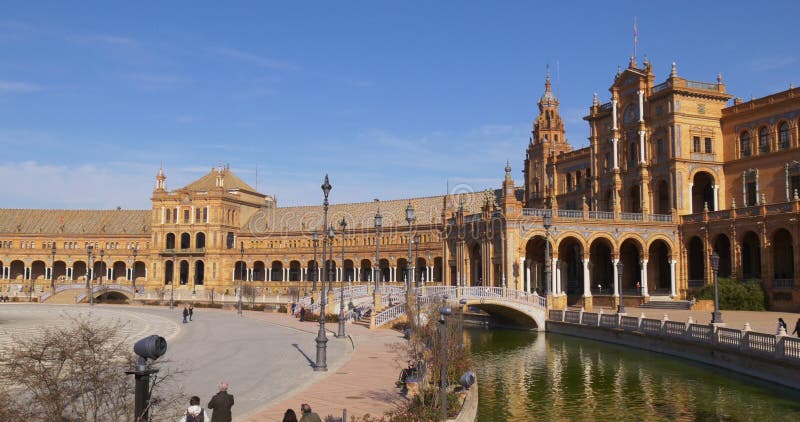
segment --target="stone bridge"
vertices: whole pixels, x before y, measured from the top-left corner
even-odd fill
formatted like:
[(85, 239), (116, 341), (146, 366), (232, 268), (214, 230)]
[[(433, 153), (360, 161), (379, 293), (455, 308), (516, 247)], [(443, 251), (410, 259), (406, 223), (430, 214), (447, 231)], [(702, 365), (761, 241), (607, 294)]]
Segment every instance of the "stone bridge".
[[(47, 292), (41, 295), (40, 302), (57, 303), (80, 303), (88, 300), (88, 290), (85, 284), (66, 284), (62, 285), (57, 285), (53, 294)], [(100, 285), (93, 285), (91, 290), (95, 300), (102, 295), (109, 299), (123, 299), (132, 300), (134, 295), (133, 289), (131, 286), (116, 284), (104, 284)]]

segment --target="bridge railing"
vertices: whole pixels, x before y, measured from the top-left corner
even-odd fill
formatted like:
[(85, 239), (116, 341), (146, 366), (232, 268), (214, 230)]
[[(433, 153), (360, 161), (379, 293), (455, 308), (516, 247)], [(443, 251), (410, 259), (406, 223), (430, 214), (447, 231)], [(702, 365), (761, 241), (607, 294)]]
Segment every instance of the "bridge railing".
[(406, 303), (401, 303), (390, 308), (380, 313), (375, 316), (375, 326), (379, 327), (387, 323), (396, 319), (402, 315), (406, 312)]
[[(800, 338), (795, 338), (785, 334), (770, 334), (751, 331), (748, 327), (742, 330), (688, 322), (683, 322), (627, 316), (621, 316), (613, 314), (600, 314), (600, 321), (596, 323), (598, 314), (593, 314), (585, 312), (552, 310), (548, 314), (548, 320), (603, 329), (612, 329), (639, 333), (646, 336), (669, 338), (679, 338), (685, 341), (708, 345), (714, 348), (736, 350), (745, 354), (775, 359), (800, 365)], [(615, 325), (618, 320), (620, 325)]]

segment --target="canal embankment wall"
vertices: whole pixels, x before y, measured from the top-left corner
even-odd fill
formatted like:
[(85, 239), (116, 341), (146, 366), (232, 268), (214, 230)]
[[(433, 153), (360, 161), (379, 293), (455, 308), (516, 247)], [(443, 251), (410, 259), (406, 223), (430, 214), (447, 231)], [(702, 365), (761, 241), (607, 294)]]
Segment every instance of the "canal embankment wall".
[(683, 322), (633, 317), (613, 314), (602, 314), (574, 311), (550, 311), (545, 331), (626, 346), (683, 358), (722, 368), (792, 388), (800, 390), (800, 339), (784, 335), (775, 335), (688, 322)]

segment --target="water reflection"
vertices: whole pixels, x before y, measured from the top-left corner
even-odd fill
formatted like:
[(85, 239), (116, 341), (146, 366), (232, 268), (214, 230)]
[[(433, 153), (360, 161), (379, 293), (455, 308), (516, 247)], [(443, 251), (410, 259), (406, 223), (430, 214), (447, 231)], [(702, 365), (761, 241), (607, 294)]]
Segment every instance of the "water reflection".
[(648, 352), (563, 336), (503, 330), (467, 329), (464, 342), (471, 348), (478, 378), (480, 398), (479, 421), (588, 420), (614, 420), (623, 417), (627, 420), (665, 421), (722, 420), (736, 421), (763, 420), (800, 420), (800, 392), (776, 386), (705, 366)]

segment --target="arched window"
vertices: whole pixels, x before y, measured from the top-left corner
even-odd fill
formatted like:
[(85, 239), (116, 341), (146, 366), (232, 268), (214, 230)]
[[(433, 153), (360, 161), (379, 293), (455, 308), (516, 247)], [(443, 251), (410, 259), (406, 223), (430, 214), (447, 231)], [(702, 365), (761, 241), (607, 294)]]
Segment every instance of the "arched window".
[(751, 147), (750, 136), (749, 132), (745, 131), (740, 134), (740, 149), (741, 157), (748, 157), (752, 155)]
[(782, 122), (779, 126), (778, 135), (778, 149), (781, 150), (788, 149), (790, 145), (789, 126), (786, 122)]
[(573, 189), (573, 181), (572, 176), (571, 174), (567, 174), (566, 177), (566, 188), (567, 192), (571, 192)]
[(636, 164), (637, 158), (637, 149), (635, 141), (634, 143), (631, 143), (629, 148), (630, 160), (629, 166), (633, 168)]
[(768, 135), (768, 130), (766, 126), (759, 128), (758, 135), (759, 153), (767, 153), (770, 149)]

